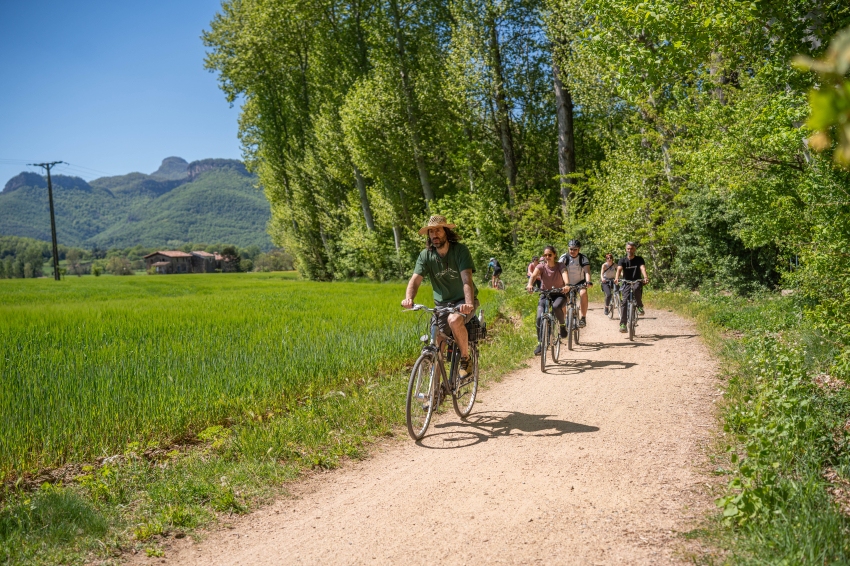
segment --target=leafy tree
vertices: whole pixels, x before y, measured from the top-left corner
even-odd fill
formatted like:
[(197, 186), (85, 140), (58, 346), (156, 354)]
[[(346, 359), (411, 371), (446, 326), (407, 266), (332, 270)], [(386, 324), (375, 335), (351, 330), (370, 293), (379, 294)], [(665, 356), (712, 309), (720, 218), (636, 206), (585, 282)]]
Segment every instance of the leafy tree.
[(134, 273), (133, 267), (131, 263), (127, 258), (118, 256), (112, 256), (107, 262), (105, 267), (106, 271), (114, 275), (133, 275)]

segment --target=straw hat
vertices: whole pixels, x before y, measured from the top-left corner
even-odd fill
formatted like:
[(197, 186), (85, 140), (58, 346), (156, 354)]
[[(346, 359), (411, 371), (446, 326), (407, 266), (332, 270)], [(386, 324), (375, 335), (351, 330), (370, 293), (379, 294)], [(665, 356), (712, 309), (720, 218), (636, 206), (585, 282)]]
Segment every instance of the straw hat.
[(449, 224), (445, 216), (439, 215), (432, 215), (429, 219), (427, 224), (417, 232), (421, 235), (427, 235), (428, 229), (431, 228), (441, 227), (453, 229), (457, 226), (454, 224)]

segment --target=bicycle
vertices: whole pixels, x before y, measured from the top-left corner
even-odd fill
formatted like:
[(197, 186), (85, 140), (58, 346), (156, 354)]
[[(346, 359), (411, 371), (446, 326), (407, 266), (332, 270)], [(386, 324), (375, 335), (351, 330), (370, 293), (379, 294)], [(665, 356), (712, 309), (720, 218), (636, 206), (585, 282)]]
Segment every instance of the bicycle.
[(625, 280), (621, 280), (621, 290), (628, 291), (627, 296), (628, 296), (623, 307), (626, 309), (627, 317), (627, 327), (630, 342), (634, 340), (635, 330), (639, 316), (636, 300), (634, 296), (635, 287), (643, 281), (639, 280), (635, 280), (631, 281)]
[(546, 352), (550, 345), (552, 350), (552, 359), (556, 364), (559, 360), (560, 348), (560, 340), (559, 327), (557, 320), (552, 311), (554, 302), (553, 295), (562, 293), (560, 289), (552, 289), (548, 290), (538, 289), (536, 292), (545, 297), (546, 300), (543, 314), (540, 322), (541, 326), (540, 331), (541, 353), (540, 357), (541, 361), (541, 371), (545, 373), (546, 361)]
[(573, 350), (573, 346), (579, 344), (580, 332), (578, 310), (576, 297), (577, 297), (580, 289), (587, 287), (587, 282), (583, 281), (574, 285), (570, 285), (570, 290), (567, 296), (566, 315), (566, 325), (568, 333), (568, 341), (567, 346), (569, 350)]
[(495, 287), (493, 284), (489, 269), (485, 274), (484, 278), (482, 279), (482, 283), (486, 284), (487, 287), (503, 291), (505, 290), (505, 283), (500, 277), (497, 281)]
[(616, 312), (618, 316), (617, 320), (619, 320), (619, 316), (621, 315), (622, 303), (620, 285), (614, 284), (613, 280), (607, 280), (606, 282), (612, 286), (612, 295), (611, 300), (608, 306), (608, 315), (610, 319), (614, 319), (614, 313)]
[[(435, 408), (439, 408), (444, 398), (450, 393), (455, 411), (460, 418), (464, 419), (471, 413), (477, 393), (479, 376), (479, 355), (477, 342), (486, 335), (486, 329), (483, 325), (483, 313), (468, 322), (470, 368), (468, 376), (461, 379), (459, 375), (460, 351), (452, 337), (440, 331), (436, 321), (436, 315), (446, 313), (460, 313), (455, 307), (439, 307), (431, 308), (416, 303), (410, 311), (424, 311), (432, 313), (430, 324), (430, 335), (421, 335), (420, 340), (424, 344), (420, 355), (414, 364), (409, 381), (406, 400), (406, 418), (409, 435), (416, 441), (421, 440), (426, 433)], [(450, 368), (447, 376), (439, 339), (446, 343), (446, 357), (450, 363)]]

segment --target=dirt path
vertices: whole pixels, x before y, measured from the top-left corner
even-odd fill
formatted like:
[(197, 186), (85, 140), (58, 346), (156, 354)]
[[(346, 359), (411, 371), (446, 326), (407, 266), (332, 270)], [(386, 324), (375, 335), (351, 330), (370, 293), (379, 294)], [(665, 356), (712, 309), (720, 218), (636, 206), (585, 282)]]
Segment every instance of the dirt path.
[(580, 348), (571, 353), (562, 347), (564, 363), (550, 366), (544, 375), (536, 366), (515, 372), (483, 393), (468, 423), (462, 423), (449, 408), (434, 423), (420, 446), (405, 438), (383, 444), (371, 458), (301, 484), (299, 497), (280, 501), (237, 522), (232, 529), (214, 532), (202, 543), (185, 542), (166, 551), (166, 563), (207, 565), (348, 564), (660, 564), (680, 562), (684, 540), (680, 533), (693, 529), (711, 503), (706, 480), (704, 448), (713, 427), (712, 409), (718, 390), (714, 363), (690, 323), (666, 311), (648, 310), (633, 344), (593, 304)]

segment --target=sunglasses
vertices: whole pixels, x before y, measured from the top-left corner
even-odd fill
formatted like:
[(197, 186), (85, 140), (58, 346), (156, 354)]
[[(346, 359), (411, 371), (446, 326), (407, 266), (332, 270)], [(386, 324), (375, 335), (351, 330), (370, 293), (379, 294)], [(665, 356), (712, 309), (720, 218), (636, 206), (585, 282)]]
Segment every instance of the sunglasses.
[(571, 252), (575, 251), (579, 251), (579, 248), (569, 248), (570, 253)]

